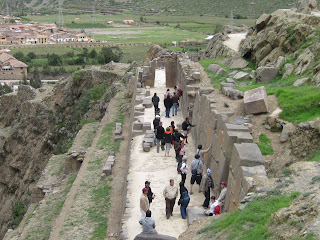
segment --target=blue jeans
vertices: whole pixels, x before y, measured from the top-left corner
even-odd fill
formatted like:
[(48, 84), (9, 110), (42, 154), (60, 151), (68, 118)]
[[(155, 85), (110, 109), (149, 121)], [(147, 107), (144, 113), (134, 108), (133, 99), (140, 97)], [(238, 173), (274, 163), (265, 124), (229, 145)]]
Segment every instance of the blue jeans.
[(177, 115), (178, 103), (173, 103), (172, 111), (172, 115)]
[(170, 113), (170, 108), (166, 108), (166, 117), (169, 117)]
[(190, 201), (190, 198), (187, 192), (183, 192), (183, 201), (180, 207), (181, 216), (184, 220), (187, 216), (186, 210), (188, 205)]

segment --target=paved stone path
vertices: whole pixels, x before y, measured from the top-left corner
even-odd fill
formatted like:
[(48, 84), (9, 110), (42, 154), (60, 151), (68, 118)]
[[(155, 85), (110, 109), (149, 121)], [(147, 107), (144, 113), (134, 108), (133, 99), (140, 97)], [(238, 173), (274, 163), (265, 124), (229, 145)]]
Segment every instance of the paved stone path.
[[(128, 176), (128, 190), (127, 197), (130, 201), (129, 206), (126, 211), (128, 217), (124, 224), (124, 230), (127, 234), (127, 239), (133, 240), (135, 236), (141, 232), (141, 227), (138, 222), (141, 217), (139, 200), (146, 180), (150, 181), (152, 190), (156, 196), (150, 207), (154, 219), (156, 223), (156, 230), (161, 234), (165, 234), (177, 237), (187, 229), (187, 220), (182, 219), (180, 213), (180, 208), (177, 204), (180, 195), (178, 195), (172, 218), (167, 220), (165, 214), (165, 201), (163, 195), (164, 187), (169, 184), (169, 178), (175, 179), (175, 185), (178, 186), (182, 177), (176, 172), (177, 163), (175, 159), (175, 153), (173, 147), (170, 152), (170, 157), (164, 157), (164, 151), (156, 152), (156, 147), (152, 147), (150, 152), (144, 152), (142, 148), (143, 135), (134, 137), (131, 151), (129, 175)], [(183, 117), (181, 111), (178, 111), (178, 115), (173, 117), (171, 112), (169, 118), (165, 118), (163, 100), (163, 96), (166, 90), (165, 83), (165, 69), (156, 70), (155, 79), (155, 87), (151, 89), (151, 97), (156, 92), (160, 99), (159, 107), (161, 110), (161, 119), (164, 127), (169, 126), (171, 121), (175, 121), (176, 125), (183, 123)], [(194, 186), (194, 190), (195, 194), (191, 195), (191, 200), (188, 207), (196, 207), (200, 208), (204, 200), (203, 194), (198, 192), (198, 186)], [(195, 149), (191, 137), (186, 146), (186, 151), (188, 159), (188, 165), (189, 167), (195, 153)], [(154, 108), (145, 108), (144, 122), (152, 122), (154, 118)], [(191, 174), (189, 171), (185, 185), (189, 191), (190, 185), (190, 178)]]

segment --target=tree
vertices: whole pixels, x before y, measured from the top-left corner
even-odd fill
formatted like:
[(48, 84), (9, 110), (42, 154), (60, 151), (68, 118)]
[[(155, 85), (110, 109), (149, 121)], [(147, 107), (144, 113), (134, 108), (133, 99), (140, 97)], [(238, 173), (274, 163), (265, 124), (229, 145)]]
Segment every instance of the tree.
[(6, 84), (2, 85), (1, 83), (0, 86), (0, 96), (14, 91), (12, 89), (9, 85)]
[(97, 57), (97, 53), (95, 49), (92, 49), (89, 54), (89, 58), (95, 59)]
[(143, 16), (140, 16), (140, 22), (144, 22), (144, 20)]
[(30, 52), (26, 55), (31, 59), (33, 59), (37, 58), (36, 54), (34, 52)]
[(88, 57), (88, 49), (87, 48), (83, 48), (83, 54), (82, 52), (83, 57)]
[(39, 67), (35, 67), (33, 74), (33, 76), (30, 81), (30, 85), (35, 88), (39, 88), (42, 87), (42, 83), (40, 78), (40, 74), (38, 68)]
[[(121, 60), (123, 53), (119, 47), (103, 47), (100, 52), (99, 55), (103, 55), (104, 57), (104, 63), (108, 63), (112, 61), (117, 62), (119, 62)], [(102, 63), (101, 63), (101, 59), (99, 60), (98, 58), (99, 63), (104, 64)]]
[(25, 56), (24, 56), (23, 52), (19, 51), (14, 54), (13, 55), (15, 58), (21, 61), (23, 61)]
[(51, 75), (52, 71), (50, 66), (47, 64), (46, 64), (43, 66), (42, 73), (46, 75)]
[(48, 58), (48, 64), (51, 66), (61, 66), (62, 64), (62, 60), (61, 56), (58, 55), (53, 53), (54, 54), (49, 55)]
[(23, 72), (22, 80), (19, 82), (19, 85), (29, 85), (27, 79), (25, 72)]
[(105, 59), (104, 54), (100, 52), (98, 56), (98, 62), (101, 64), (105, 64)]

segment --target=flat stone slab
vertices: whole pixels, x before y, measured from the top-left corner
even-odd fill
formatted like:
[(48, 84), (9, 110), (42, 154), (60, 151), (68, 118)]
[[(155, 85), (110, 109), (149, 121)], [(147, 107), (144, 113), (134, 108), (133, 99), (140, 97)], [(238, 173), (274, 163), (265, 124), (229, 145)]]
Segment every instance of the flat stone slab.
[(137, 106), (135, 107), (135, 111), (144, 113), (145, 111), (145, 107)]
[(143, 130), (151, 130), (151, 123), (149, 122), (144, 122), (143, 125)]
[(243, 72), (238, 72), (237, 74), (233, 76), (234, 79), (239, 80), (249, 80), (250, 78), (249, 73)]
[(135, 240), (177, 240), (177, 238), (166, 235), (158, 234), (147, 234), (141, 233), (137, 235), (134, 239)]
[(121, 135), (122, 131), (122, 124), (120, 123), (116, 123), (115, 134), (116, 135)]
[(225, 132), (230, 131), (246, 132), (250, 132), (250, 129), (247, 127), (243, 125), (232, 124), (226, 123), (224, 129)]
[(115, 161), (115, 157), (113, 156), (109, 156), (106, 162), (106, 164), (113, 166)]
[(137, 122), (133, 122), (133, 130), (143, 130), (143, 124), (141, 122), (135, 121)]
[(234, 150), (238, 151), (237, 152), (238, 158), (238, 164), (241, 166), (252, 167), (260, 165), (264, 165), (265, 161), (257, 144), (251, 143), (240, 143), (242, 144), (235, 143), (234, 146)]
[(149, 143), (143, 143), (143, 151), (148, 152), (150, 152), (150, 149), (151, 147)]
[(154, 134), (152, 133), (146, 133), (144, 137), (145, 138), (154, 138)]
[(154, 134), (153, 130), (147, 130), (146, 129), (145, 134)]
[(145, 143), (149, 143), (151, 148), (152, 145), (153, 147), (154, 142), (154, 138), (144, 138), (143, 141)]
[(191, 207), (187, 208), (187, 216), (188, 226), (192, 224), (195, 220), (205, 217), (204, 212), (205, 210), (201, 208), (189, 208)]
[(268, 112), (268, 100), (266, 91), (264, 86), (257, 88), (245, 92), (244, 95), (244, 107), (246, 114), (254, 114)]
[(119, 141), (124, 140), (124, 137), (120, 135), (116, 135), (114, 138), (114, 141), (118, 141), (121, 140)]
[(133, 130), (132, 133), (132, 137), (134, 137), (139, 136), (144, 134), (144, 131), (142, 130)]

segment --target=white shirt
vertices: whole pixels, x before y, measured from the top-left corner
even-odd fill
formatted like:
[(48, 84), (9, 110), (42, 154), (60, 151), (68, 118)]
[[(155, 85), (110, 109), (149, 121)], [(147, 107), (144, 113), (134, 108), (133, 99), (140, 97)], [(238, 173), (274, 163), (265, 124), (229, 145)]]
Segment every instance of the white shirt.
[(220, 204), (218, 200), (215, 200), (215, 202), (211, 204), (210, 209), (210, 214), (211, 212), (214, 216), (215, 215), (214, 210), (216, 206)]
[(183, 162), (180, 169), (181, 171), (181, 173), (186, 174), (187, 174), (188, 170), (188, 167), (186, 163), (184, 162)]

